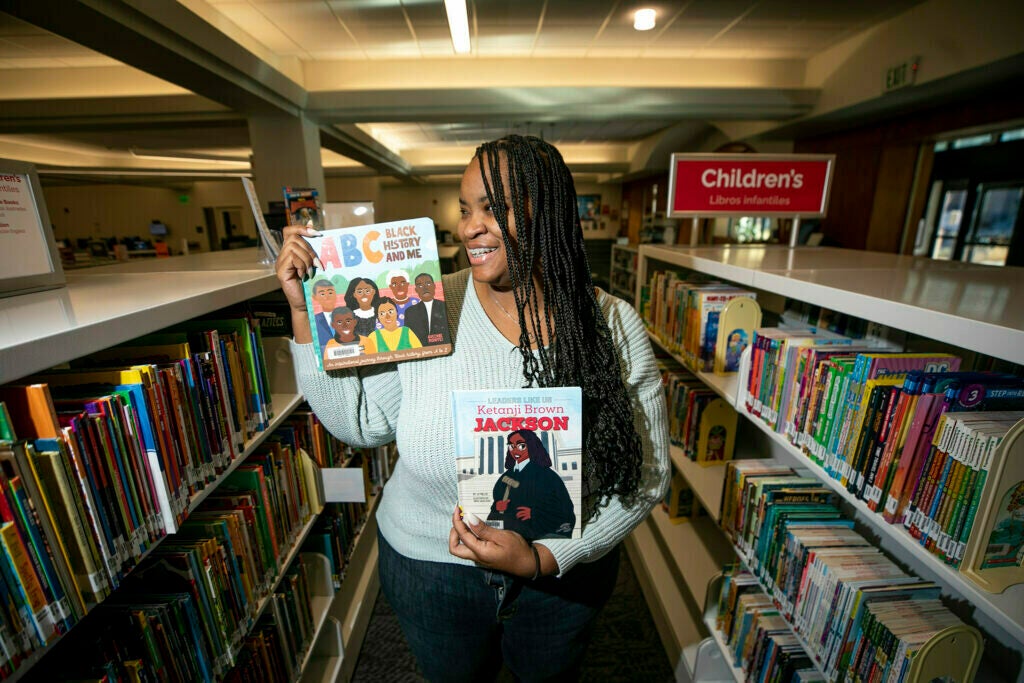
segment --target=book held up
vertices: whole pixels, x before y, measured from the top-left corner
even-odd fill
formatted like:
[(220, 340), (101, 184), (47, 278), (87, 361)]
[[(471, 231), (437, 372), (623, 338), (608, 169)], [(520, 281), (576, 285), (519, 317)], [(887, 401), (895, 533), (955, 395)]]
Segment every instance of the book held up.
[(452, 350), (433, 223), (428, 217), (323, 231), (316, 237), (305, 237), (322, 265), (304, 284), (309, 320), (319, 351), (320, 368), (329, 370), (446, 355)]
[(581, 534), (582, 464), (582, 393), (579, 387), (452, 391), (451, 395), (458, 479), (458, 501), (463, 512), (471, 512), (493, 528), (516, 531), (529, 541), (547, 538), (579, 538)]

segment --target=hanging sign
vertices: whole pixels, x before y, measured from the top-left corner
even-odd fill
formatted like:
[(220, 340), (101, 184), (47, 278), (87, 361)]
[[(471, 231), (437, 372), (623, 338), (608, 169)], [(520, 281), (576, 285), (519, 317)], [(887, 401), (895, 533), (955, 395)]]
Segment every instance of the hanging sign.
[(781, 215), (788, 217), (823, 217), (826, 213), (835, 157), (831, 155), (672, 154), (669, 176), (668, 217), (745, 216)]
[(20, 161), (0, 159), (0, 296), (5, 296), (64, 285), (65, 280), (41, 188), (34, 166)]

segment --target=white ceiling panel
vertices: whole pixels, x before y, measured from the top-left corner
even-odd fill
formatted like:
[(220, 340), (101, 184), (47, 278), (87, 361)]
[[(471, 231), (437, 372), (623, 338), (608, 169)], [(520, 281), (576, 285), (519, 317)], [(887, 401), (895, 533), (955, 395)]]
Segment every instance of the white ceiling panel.
[(536, 26), (540, 19), (545, 0), (518, 0), (514, 1), (504, 0), (470, 0), (470, 23), (478, 25), (503, 26), (515, 26), (525, 24), (531, 24)]
[[(275, 23), (285, 35), (304, 50), (345, 48), (352, 45), (352, 39), (349, 34), (329, 6), (320, 0), (309, 2), (278, 2), (260, 4), (259, 9), (267, 19)], [(408, 40), (408, 31), (404, 32)]]
[(240, 28), (270, 50), (279, 54), (288, 56), (303, 55), (303, 48), (293, 40), (273, 21), (257, 8), (247, 2), (233, 2), (217, 4), (215, 8)]
[(27, 57), (46, 57), (59, 58), (87, 56), (95, 53), (89, 49), (53, 34), (44, 33), (35, 35), (28, 34), (3, 36), (3, 41), (19, 50)]

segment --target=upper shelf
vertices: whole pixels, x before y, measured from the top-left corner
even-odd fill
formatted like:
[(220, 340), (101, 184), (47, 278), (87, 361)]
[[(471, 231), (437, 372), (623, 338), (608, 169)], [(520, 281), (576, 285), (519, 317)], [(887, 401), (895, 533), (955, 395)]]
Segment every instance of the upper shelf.
[(734, 246), (694, 248), (664, 245), (640, 245), (641, 256), (684, 267), (758, 289), (765, 290), (1016, 363), (1024, 363), (1024, 298), (1015, 295), (1024, 281), (1024, 268), (994, 267), (882, 253), (821, 247)]
[(0, 383), (11, 381), (87, 354), (274, 290), (279, 286), (272, 268), (259, 262), (259, 249), (244, 249), (206, 254), (139, 261), (67, 272), (67, 286), (56, 289), (0, 299)]

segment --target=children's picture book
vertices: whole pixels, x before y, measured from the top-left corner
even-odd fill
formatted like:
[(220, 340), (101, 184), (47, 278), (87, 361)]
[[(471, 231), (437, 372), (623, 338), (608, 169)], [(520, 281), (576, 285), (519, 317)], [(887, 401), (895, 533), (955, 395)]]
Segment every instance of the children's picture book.
[(550, 538), (580, 538), (582, 526), (582, 391), (577, 387), (503, 390), (456, 390), (451, 393), (459, 504), (463, 512), (471, 512), (491, 527), (518, 532), (527, 540)]
[(413, 219), (323, 231), (316, 237), (304, 237), (324, 266), (304, 282), (310, 326), (319, 349), (320, 367), (326, 371), (373, 364), (426, 358), (449, 354), (452, 349), (433, 222), (428, 218)]
[(314, 188), (302, 188), (284, 187), (284, 193), (285, 205), (290, 224), (297, 225), (309, 225), (316, 229), (324, 228), (323, 214), (318, 196), (318, 191)]

